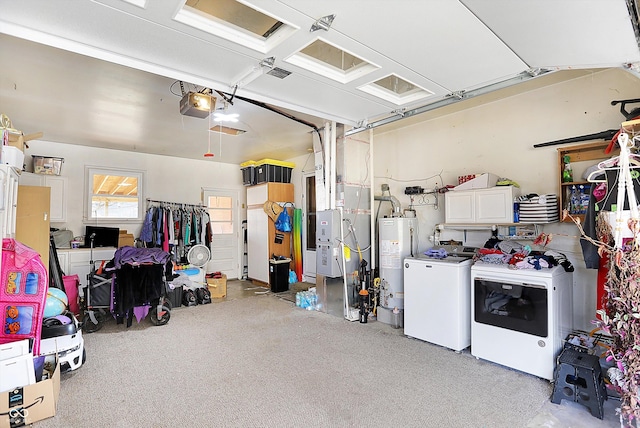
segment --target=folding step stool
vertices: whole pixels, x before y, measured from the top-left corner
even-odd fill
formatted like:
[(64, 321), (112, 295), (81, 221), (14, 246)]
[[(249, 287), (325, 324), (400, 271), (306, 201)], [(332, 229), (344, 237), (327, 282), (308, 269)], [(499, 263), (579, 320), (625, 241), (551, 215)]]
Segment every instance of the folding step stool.
[(562, 399), (571, 400), (589, 408), (591, 415), (603, 420), (603, 403), (607, 398), (607, 394), (598, 357), (570, 348), (565, 348), (559, 356), (558, 365), (555, 370), (554, 377), (555, 382), (551, 402), (559, 405)]

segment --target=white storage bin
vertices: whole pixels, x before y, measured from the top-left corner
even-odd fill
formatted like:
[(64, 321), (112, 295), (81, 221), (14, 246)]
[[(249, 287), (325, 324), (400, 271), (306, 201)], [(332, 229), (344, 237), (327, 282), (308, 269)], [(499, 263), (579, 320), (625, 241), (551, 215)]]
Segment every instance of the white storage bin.
[(489, 188), (495, 186), (499, 178), (497, 175), (489, 173), (485, 173), (480, 175), (453, 188), (454, 191), (461, 190), (467, 190)]
[(23, 169), (24, 158), (24, 154), (21, 150), (16, 147), (3, 145), (0, 159), (2, 164), (7, 164), (14, 167), (18, 168), (19, 170)]

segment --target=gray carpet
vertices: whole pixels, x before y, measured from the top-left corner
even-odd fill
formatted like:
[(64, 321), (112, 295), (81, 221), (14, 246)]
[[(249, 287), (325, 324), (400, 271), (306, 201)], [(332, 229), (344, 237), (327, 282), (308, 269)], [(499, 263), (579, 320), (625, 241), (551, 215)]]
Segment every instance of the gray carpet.
[(58, 415), (36, 424), (38, 428), (54, 427), (342, 427), (389, 426), (416, 427), (551, 427), (588, 426), (582, 423), (562, 422), (552, 413), (557, 409), (579, 415), (593, 427), (617, 426), (591, 417), (585, 408), (550, 404), (551, 383), (540, 379), (420, 341), (404, 337), (401, 331), (376, 322), (366, 324), (352, 323), (331, 315), (298, 309), (290, 302), (269, 294), (194, 307), (174, 309), (168, 325), (155, 327), (146, 320), (129, 328), (110, 322), (99, 332), (85, 335), (86, 363), (76, 371), (62, 375)]

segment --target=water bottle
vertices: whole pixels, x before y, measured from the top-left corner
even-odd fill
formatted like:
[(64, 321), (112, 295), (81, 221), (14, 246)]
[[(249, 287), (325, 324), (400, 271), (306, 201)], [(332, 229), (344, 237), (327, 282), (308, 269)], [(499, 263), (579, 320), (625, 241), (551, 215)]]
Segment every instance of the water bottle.
[(297, 292), (296, 295), (296, 306), (299, 307), (300, 307), (301, 303), (301, 299), (300, 292)]
[(577, 214), (579, 213), (580, 205), (580, 200), (577, 189), (575, 185), (574, 184), (571, 188), (570, 203), (569, 213), (572, 214)]
[(565, 182), (572, 182), (573, 180), (573, 175), (572, 168), (570, 164), (570, 156), (566, 154), (563, 158), (564, 164), (564, 168), (562, 174), (562, 181)]
[(580, 195), (580, 214), (586, 214), (588, 210), (590, 198), (590, 186), (588, 185), (580, 185), (581, 190)]

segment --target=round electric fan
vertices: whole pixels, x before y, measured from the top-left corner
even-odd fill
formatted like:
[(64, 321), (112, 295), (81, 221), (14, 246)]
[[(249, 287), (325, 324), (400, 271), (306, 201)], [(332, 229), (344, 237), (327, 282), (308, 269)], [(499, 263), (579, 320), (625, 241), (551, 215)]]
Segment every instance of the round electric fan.
[(198, 268), (204, 268), (212, 256), (209, 249), (206, 245), (198, 244), (195, 245), (188, 251), (187, 258), (188, 263)]

